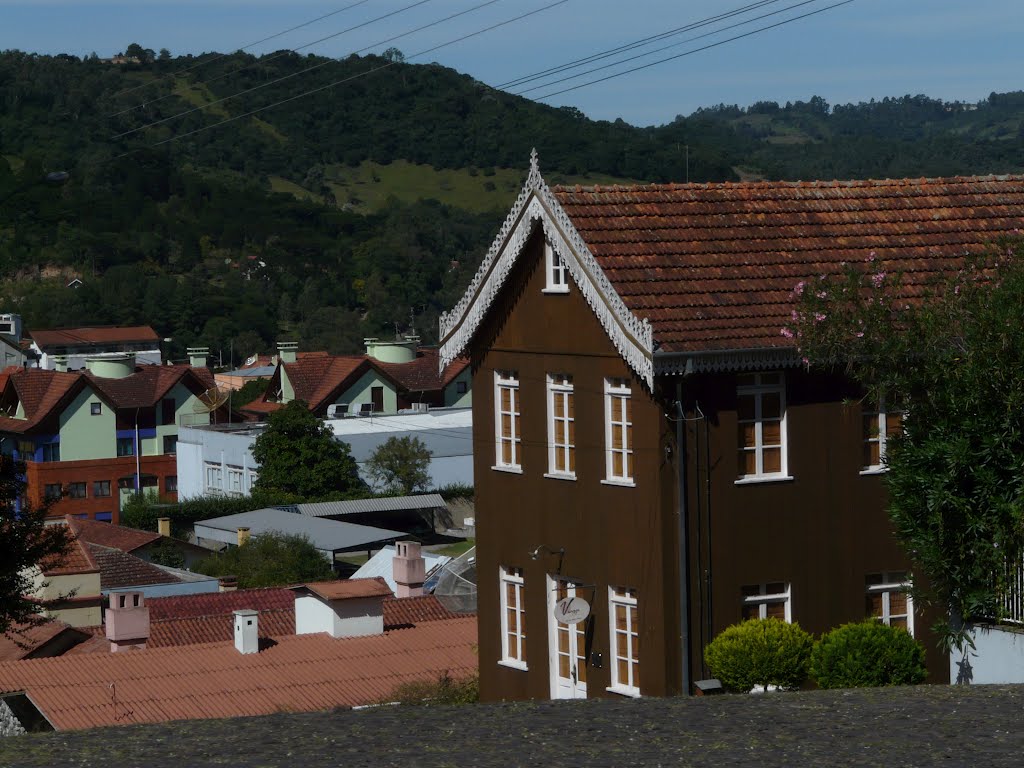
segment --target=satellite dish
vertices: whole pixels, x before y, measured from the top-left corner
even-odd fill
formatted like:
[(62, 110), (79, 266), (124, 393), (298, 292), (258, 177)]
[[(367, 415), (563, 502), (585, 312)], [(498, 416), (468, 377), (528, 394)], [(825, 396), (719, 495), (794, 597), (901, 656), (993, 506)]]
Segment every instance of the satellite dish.
[(213, 413), (224, 404), (228, 400), (230, 393), (216, 386), (214, 386), (197, 395), (193, 407), (194, 413)]
[(469, 613), (477, 611), (477, 592), (475, 546), (458, 557), (448, 562), (441, 568), (434, 594), (441, 604), (450, 611), (457, 613)]

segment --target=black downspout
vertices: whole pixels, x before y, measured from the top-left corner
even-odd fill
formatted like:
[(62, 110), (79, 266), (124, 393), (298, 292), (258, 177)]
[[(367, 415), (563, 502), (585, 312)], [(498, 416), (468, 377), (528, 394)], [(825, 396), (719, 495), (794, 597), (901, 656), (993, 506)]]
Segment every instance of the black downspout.
[(679, 547), (680, 637), (682, 657), (681, 671), (682, 695), (692, 694), (691, 677), (691, 658), (689, 583), (689, 559), (686, 476), (687, 472), (687, 461), (684, 413), (682, 405), (682, 377), (676, 381), (676, 411), (674, 419), (676, 426), (676, 451), (679, 530)]

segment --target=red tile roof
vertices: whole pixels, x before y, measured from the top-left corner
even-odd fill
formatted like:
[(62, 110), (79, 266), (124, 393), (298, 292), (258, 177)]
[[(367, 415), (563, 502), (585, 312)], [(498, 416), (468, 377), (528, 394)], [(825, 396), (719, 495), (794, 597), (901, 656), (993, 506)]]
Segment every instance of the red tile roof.
[(297, 362), (282, 364), (293, 389), (295, 399), (304, 400), (312, 411), (316, 411), (335, 398), (346, 383), (353, 382), (369, 368), (368, 359), (364, 356), (313, 356), (305, 358), (299, 358)]
[(469, 359), (464, 357), (458, 358), (447, 366), (443, 372), (438, 373), (438, 351), (434, 349), (419, 349), (416, 359), (405, 363), (385, 363), (373, 359), (373, 364), (399, 383), (408, 392), (430, 392), (439, 391), (461, 373), (469, 363)]
[(300, 585), (292, 588), (297, 591), (308, 591), (326, 600), (339, 600), (359, 598), (391, 596), (392, 591), (383, 578), (379, 577), (319, 582)]
[(283, 610), (294, 611), (295, 594), (289, 589), (283, 588), (263, 588), (190, 595), (150, 598), (145, 601), (149, 608), (151, 621), (166, 619), (180, 619), (216, 615), (231, 615), (234, 610), (250, 609), (261, 611)]
[(403, 598), (387, 597), (383, 601), (384, 619), (385, 627), (394, 627), (414, 625), (424, 622), (452, 619), (467, 615), (453, 613), (443, 606), (434, 595), (425, 595), (421, 596)]
[(967, 178), (832, 182), (772, 182), (611, 187), (554, 187), (552, 191), (621, 298), (633, 313), (650, 321), (662, 352), (687, 352), (792, 346), (779, 332), (790, 320), (793, 287), (801, 280), (842, 271), (844, 263), (863, 263), (875, 250), (878, 268), (905, 274), (908, 296), (918, 295), (941, 263), (981, 249), (1001, 236), (1024, 230), (1024, 176), (993, 176)]
[(101, 590), (121, 589), (159, 584), (181, 584), (181, 579), (174, 575), (136, 557), (120, 550), (93, 544), (84, 544), (98, 567), (100, 574)]
[(29, 431), (46, 418), (57, 405), (69, 399), (71, 394), (80, 390), (83, 380), (80, 374), (50, 371), (35, 368), (13, 370), (7, 369), (9, 373), (4, 387), (5, 399), (12, 404), (15, 399), (21, 403), (25, 418), (17, 419), (10, 416), (0, 416), (0, 430), (18, 433)]
[(118, 653), (102, 653), (0, 663), (0, 693), (23, 691), (58, 730), (176, 720), (259, 715), (282, 711), (312, 711), (369, 704), (387, 700), (400, 683), (434, 679), (446, 672), (456, 678), (473, 674), (477, 668), (475, 617), (425, 623), (416, 627), (373, 636), (335, 639), (323, 633), (281, 638), (259, 653), (241, 655), (229, 642)]
[(134, 374), (120, 379), (99, 377), (87, 372), (83, 374), (94, 388), (104, 395), (118, 408), (151, 407), (157, 405), (172, 387), (182, 380), (191, 380), (196, 391), (201, 392), (215, 386), (213, 375), (207, 368), (178, 365), (166, 366), (144, 365), (138, 367)]
[(69, 529), (78, 539), (88, 543), (95, 544), (120, 550), (129, 553), (162, 538), (160, 534), (97, 521), (88, 519), (80, 519), (68, 514), (65, 519)]
[(7, 635), (0, 634), (0, 662), (24, 659), (38, 652), (63, 634), (75, 635), (75, 639), (68, 640), (73, 643), (87, 636), (86, 632), (73, 628), (61, 621), (51, 619), (35, 625), (20, 624), (12, 627)]
[(66, 554), (63, 558), (51, 560), (40, 564), (43, 575), (47, 577), (51, 576), (77, 574), (87, 574), (99, 572), (99, 567), (87, 544), (77, 539), (73, 539)]
[(158, 342), (160, 338), (150, 326), (136, 326), (134, 327), (95, 327), (35, 330), (28, 334), (39, 347), (97, 345), (115, 343)]
[[(150, 637), (146, 647), (166, 647), (216, 642), (233, 642), (233, 617), (231, 613), (224, 614), (150, 621)], [(259, 611), (258, 626), (260, 636), (277, 638), (295, 635), (295, 614), (293, 605), (285, 609)]]

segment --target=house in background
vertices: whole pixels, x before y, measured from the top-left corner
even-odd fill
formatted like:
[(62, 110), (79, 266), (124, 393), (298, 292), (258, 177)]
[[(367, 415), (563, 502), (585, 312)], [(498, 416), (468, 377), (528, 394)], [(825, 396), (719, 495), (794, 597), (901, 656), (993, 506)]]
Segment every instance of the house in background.
[(21, 316), (17, 314), (6, 313), (0, 315), (0, 367), (0, 371), (12, 366), (23, 367), (26, 363), (26, 343), (22, 336), (23, 328)]
[(173, 500), (177, 497), (176, 443), (180, 424), (229, 419), (225, 406), (209, 399), (214, 382), (201, 354), (195, 357), (196, 366), (137, 366), (129, 354), (86, 359), (86, 371), (68, 372), (32, 368), (7, 371), (0, 379), (0, 450), (26, 462), (27, 499), (35, 506), (48, 499), (54, 502), (50, 513), (57, 518), (69, 514), (115, 523), (124, 500), (139, 489)]
[(107, 357), (117, 358), (126, 354), (133, 354), (137, 364), (162, 364), (162, 354), (160, 346), (161, 339), (151, 327), (146, 326), (130, 327), (93, 327), (66, 329), (46, 329), (34, 330), (28, 334), (31, 339), (31, 349), (39, 359), (39, 367), (48, 370), (79, 370), (86, 367), (86, 358), (99, 359)]
[[(941, 615), (915, 610), (906, 587), (910, 561), (893, 536), (883, 486), (885, 437), (898, 427), (901, 415), (869, 401), (843, 377), (808, 371), (783, 329), (790, 321), (797, 282), (843, 271), (847, 263), (904, 274), (911, 294), (940, 268), (1024, 227), (1024, 177), (802, 183), (774, 182), (548, 189), (534, 158), (528, 179), (462, 301), (441, 319), (441, 366), (466, 353), (472, 359), (476, 506), (484, 511), (476, 525), (482, 697), (487, 700), (690, 693), (695, 681), (708, 676), (702, 651), (725, 627), (751, 617), (778, 617), (816, 633), (869, 616), (907, 628), (927, 646), (931, 681), (948, 680), (948, 662), (928, 628)], [(579, 624), (562, 621), (554, 612), (560, 598), (585, 599), (592, 610)]]
[(388, 342), (373, 338), (366, 339), (366, 353), (362, 355), (330, 355), (326, 353), (299, 353), (294, 342), (279, 343), (278, 362), (270, 378), (265, 397), (240, 409), (254, 418), (261, 420), (294, 399), (306, 402), (313, 413), (322, 418), (395, 413), (401, 410), (435, 407), (468, 407), (471, 403), (470, 376), (465, 359), (457, 359), (438, 371), (436, 350), (420, 348), (418, 336), (407, 336), (398, 340)]

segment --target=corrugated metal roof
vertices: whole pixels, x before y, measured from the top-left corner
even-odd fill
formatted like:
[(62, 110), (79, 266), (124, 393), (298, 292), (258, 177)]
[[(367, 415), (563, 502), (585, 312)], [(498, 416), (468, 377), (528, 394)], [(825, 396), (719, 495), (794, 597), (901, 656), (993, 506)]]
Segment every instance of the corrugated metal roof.
[(447, 504), (439, 494), (425, 494), (413, 496), (388, 497), (315, 503), (302, 503), (290, 506), (303, 515), (313, 517), (330, 517), (361, 513), (432, 509), (444, 508)]
[[(393, 559), (397, 548), (392, 545), (388, 545), (377, 552), (352, 575), (352, 579), (367, 578), (382, 578), (394, 593), (397, 589), (397, 585), (394, 579), (393, 567)], [(439, 567), (450, 561), (451, 557), (423, 551), (422, 556), (425, 562), (425, 570), (428, 575)]]
[(317, 549), (328, 552), (356, 549), (379, 542), (402, 538), (407, 535), (403, 532), (295, 514), (274, 508), (266, 508), (257, 510), (200, 521), (195, 524), (195, 532), (197, 537), (233, 543), (239, 527), (248, 527), (252, 536), (274, 532), (307, 536)]

